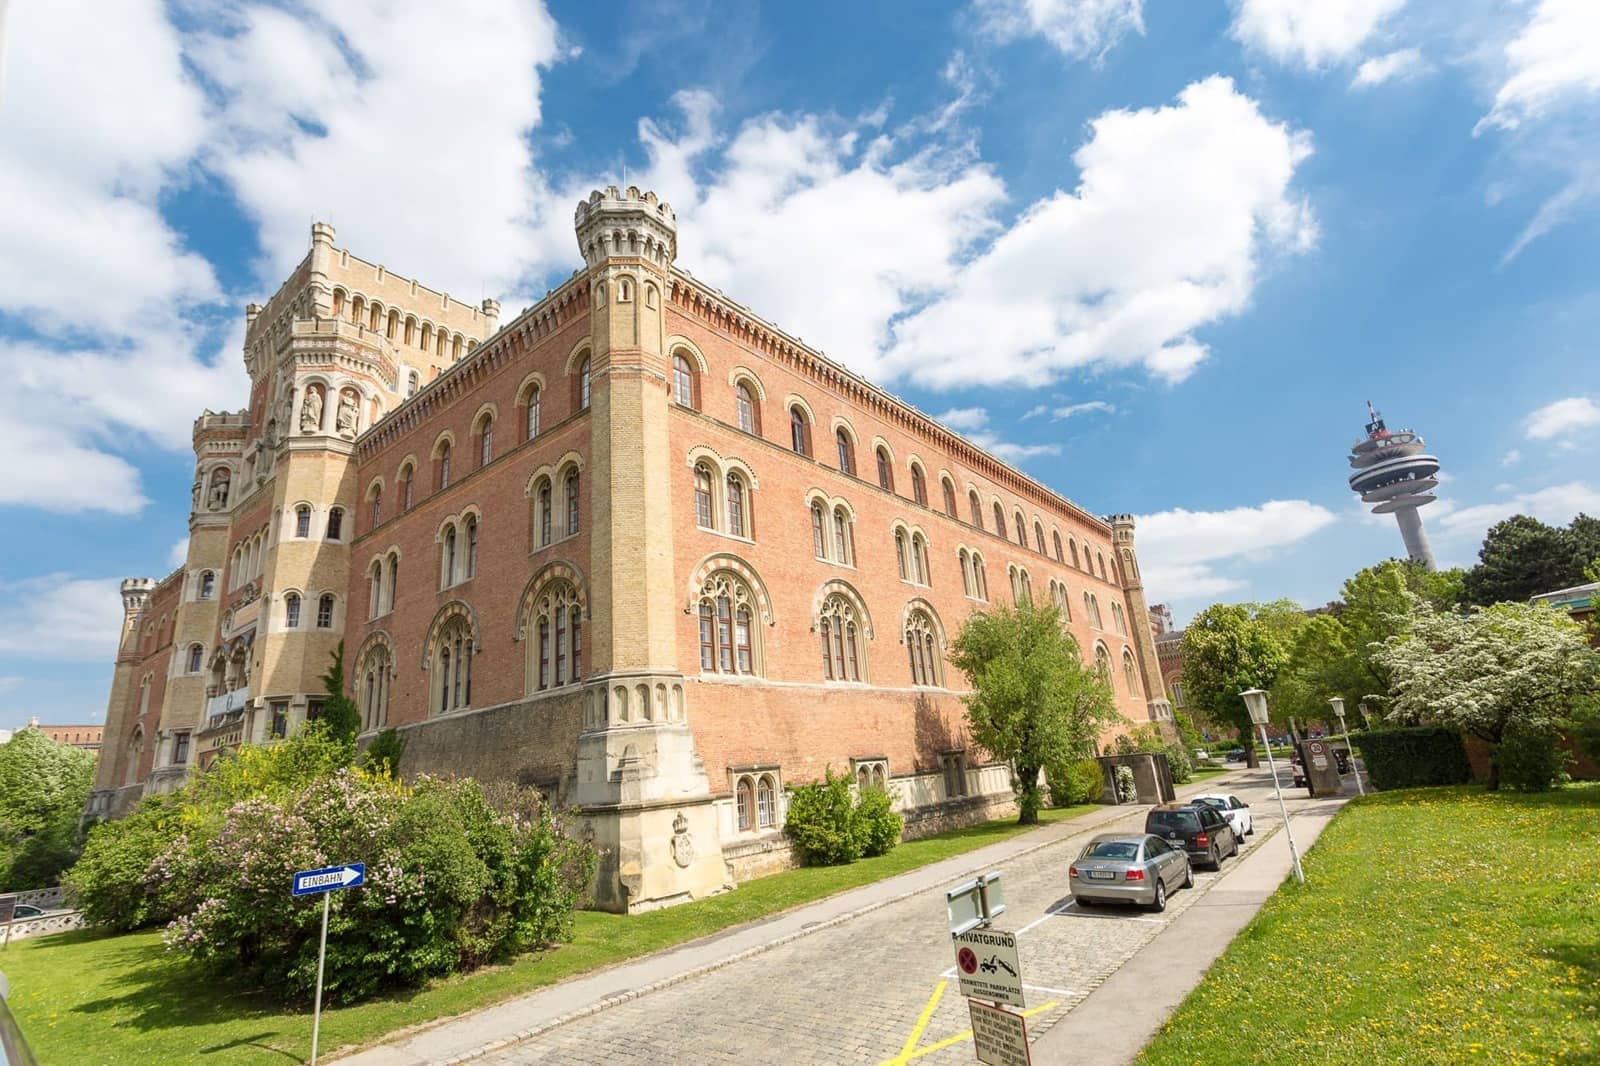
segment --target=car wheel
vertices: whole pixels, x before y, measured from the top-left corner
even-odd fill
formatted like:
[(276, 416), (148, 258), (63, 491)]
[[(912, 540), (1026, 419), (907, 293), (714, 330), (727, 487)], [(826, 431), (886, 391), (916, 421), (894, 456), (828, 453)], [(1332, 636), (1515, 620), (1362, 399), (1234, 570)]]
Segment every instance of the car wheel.
[(1088, 909), (1091, 905), (1091, 901), (1089, 899), (1082, 897), (1074, 897), (1074, 902), (1078, 907)]
[(1220, 853), (1217, 847), (1213, 844), (1208, 851), (1209, 859), (1208, 865), (1214, 870), (1220, 871), (1222, 860)]
[(1230, 856), (1235, 856), (1239, 853), (1240, 847), (1238, 837), (1234, 836), (1232, 846), (1230, 853)]
[(1155, 897), (1152, 903), (1149, 905), (1151, 910), (1155, 912), (1161, 912), (1166, 909), (1167, 901), (1167, 896), (1164, 881), (1157, 877)]
[(1253, 819), (1246, 823), (1246, 828), (1245, 832), (1246, 836), (1254, 835)]
[(1191, 865), (1186, 862), (1185, 871), (1185, 878), (1183, 884), (1183, 888), (1192, 888), (1194, 884), (1193, 870)]

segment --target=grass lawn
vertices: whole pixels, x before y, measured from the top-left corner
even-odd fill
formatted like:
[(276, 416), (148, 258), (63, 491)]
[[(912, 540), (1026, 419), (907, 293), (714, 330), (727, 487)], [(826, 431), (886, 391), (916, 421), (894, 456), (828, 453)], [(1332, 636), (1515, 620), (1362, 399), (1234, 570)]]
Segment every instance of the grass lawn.
[(1486, 792), (1470, 787), (1394, 792), (1354, 801), (1329, 825), (1304, 861), (1307, 886), (1286, 882), (1228, 949), (1141, 1056), (1139, 1063), (1423, 1063), (1600, 1061), (1600, 920), (1596, 913), (1600, 868), (1600, 783), (1540, 795)]
[[(234, 1064), (304, 1062), (309, 1055), (311, 1013), (287, 1010), (260, 995), (220, 986), (184, 961), (165, 955), (158, 931), (112, 936), (78, 932), (13, 943), (0, 960), (12, 986), (10, 1005), (41, 1063), (128, 1064), (207, 1062)], [(890, 854), (840, 867), (795, 869), (748, 882), (731, 893), (633, 917), (582, 911), (577, 915), (575, 939), (550, 951), (523, 956), (506, 965), (435, 982), (422, 989), (323, 1013), (322, 1049), (372, 1043), (392, 1031), (486, 1006), (591, 970), (662, 949), (991, 844), (1025, 831), (1012, 820), (988, 823), (898, 845)], [(1040, 811), (1041, 822), (1048, 825), (1096, 809), (1087, 805)]]
[(1239, 767), (1235, 765), (1210, 768), (1196, 768), (1192, 771), (1190, 783), (1196, 782), (1219, 776)]

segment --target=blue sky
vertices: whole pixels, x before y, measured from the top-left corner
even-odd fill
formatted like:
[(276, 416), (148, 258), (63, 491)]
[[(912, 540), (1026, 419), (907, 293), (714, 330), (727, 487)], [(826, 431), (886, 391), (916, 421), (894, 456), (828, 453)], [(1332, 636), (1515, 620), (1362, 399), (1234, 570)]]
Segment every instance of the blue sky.
[(470, 301), (494, 294), (512, 315), (577, 266), (571, 207), (592, 186), (626, 180), (654, 189), (678, 208), (681, 265), (1099, 513), (1135, 512), (1149, 593), (1184, 618), (1214, 599), (1328, 600), (1351, 571), (1402, 550), (1393, 521), (1364, 515), (1343, 483), (1366, 399), (1427, 438), (1447, 477), (1425, 519), (1442, 563), (1470, 564), (1487, 525), (1519, 510), (1562, 524), (1580, 509), (1600, 513), (1600, 394), (1593, 386), (1600, 307), (1600, 6), (1589, 0), (1186, 0), (1005, 0), (806, 4), (345, 1), (332, 5), (14, 0), (0, 25), (0, 351), (12, 388), (1, 409), (0, 722), (101, 720), (120, 611), (116, 580), (166, 574), (182, 557), (191, 470), (189, 425), (200, 409), (243, 406), (242, 305), (268, 295), (305, 251), (312, 217), (333, 221), (342, 246)]

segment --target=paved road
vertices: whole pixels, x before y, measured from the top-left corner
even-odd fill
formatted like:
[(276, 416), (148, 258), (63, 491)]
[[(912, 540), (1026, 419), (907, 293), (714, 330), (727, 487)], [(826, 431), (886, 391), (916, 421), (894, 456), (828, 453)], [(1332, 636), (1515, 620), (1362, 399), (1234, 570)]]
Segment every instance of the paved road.
[[(973, 1062), (966, 1005), (956, 986), (942, 891), (929, 891), (557, 1028), (478, 1061), (500, 1064), (700, 1063), (778, 1061), (789, 1063)], [(1017, 932), (1028, 996), (1030, 1037), (1035, 1041), (1238, 864), (1230, 859), (1221, 874), (1196, 871), (1197, 888), (1176, 894), (1163, 915), (1123, 908), (1080, 909), (1067, 897), (1065, 867), (1091, 833), (1084, 833), (1001, 864), (1009, 910), (1009, 928)], [(1234, 781), (1228, 789), (1251, 803), (1258, 832), (1246, 842), (1251, 849), (1281, 824), (1265, 770)], [(1094, 831), (1142, 829), (1145, 807)]]

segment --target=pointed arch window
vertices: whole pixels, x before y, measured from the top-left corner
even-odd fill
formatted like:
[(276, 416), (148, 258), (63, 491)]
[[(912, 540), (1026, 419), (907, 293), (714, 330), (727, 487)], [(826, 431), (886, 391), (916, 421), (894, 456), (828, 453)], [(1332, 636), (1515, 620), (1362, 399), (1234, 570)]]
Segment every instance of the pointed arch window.
[(447, 441), (440, 446), (439, 459), (439, 489), (443, 490), (450, 485), (451, 462), (451, 444)]
[(387, 708), (389, 692), (389, 680), (392, 673), (392, 661), (388, 648), (377, 644), (367, 652), (357, 670), (357, 675), (362, 678), (359, 694), (364, 730), (374, 730), (387, 724)]
[(856, 472), (855, 466), (852, 440), (844, 427), (839, 427), (835, 432), (838, 463), (840, 471), (846, 474), (854, 476)]
[(489, 465), (493, 457), (493, 417), (486, 414), (480, 423), (479, 432), (479, 444), (480, 448), (479, 461), (480, 468)]
[(697, 525), (701, 528), (708, 529), (716, 528), (713, 513), (712, 477), (709, 465), (700, 462), (694, 469), (694, 505)]
[(1034, 524), (1034, 536), (1036, 549), (1039, 554), (1046, 555), (1046, 545), (1042, 526), (1037, 520)]
[(301, 599), (299, 595), (291, 592), (284, 597), (285, 611), (285, 627), (289, 629), (297, 629), (300, 624), (300, 617)]
[(807, 456), (811, 456), (810, 426), (805, 411), (797, 404), (793, 404), (790, 409), (791, 447), (796, 453)]
[(748, 383), (741, 381), (736, 387), (735, 391), (737, 424), (742, 431), (749, 433), (758, 433), (755, 399)]
[(672, 368), (673, 398), (676, 403), (687, 408), (696, 409), (695, 375), (689, 361), (682, 353), (673, 355)]
[(738, 827), (740, 831), (750, 831), (754, 829), (754, 787), (750, 777), (740, 779), (735, 790), (736, 798), (736, 808)]
[(1062, 539), (1058, 531), (1052, 531), (1054, 554), (1055, 559), (1059, 562), (1064, 562)]
[(955, 489), (953, 483), (946, 479), (942, 481), (944, 509), (947, 515), (953, 518), (957, 518), (957, 507)]
[(586, 410), (590, 407), (591, 395), (591, 359), (586, 356), (581, 363), (579, 368), (577, 385), (578, 391), (578, 410)]
[(409, 511), (413, 504), (414, 470), (411, 466), (407, 466), (403, 471), (401, 476), (402, 494), (402, 512)]
[(1123, 668), (1127, 689), (1130, 695), (1136, 695), (1138, 687), (1137, 671), (1132, 654), (1125, 648), (1123, 652)]
[(369, 619), (378, 617), (381, 612), (383, 600), (382, 592), (383, 576), (383, 565), (381, 560), (375, 560), (369, 570)]
[(810, 507), (813, 540), (814, 554), (817, 559), (827, 559), (827, 539), (825, 510), (822, 503), (814, 500)]
[(472, 660), (474, 656), (474, 640), (468, 619), (458, 615), (443, 624), (435, 638), (432, 659), (436, 673), (433, 687), (436, 698), (433, 709), (435, 713), (445, 713), (469, 707), (472, 701), (471, 687)]
[(912, 579), (908, 557), (909, 553), (908, 539), (904, 530), (897, 528), (894, 532), (894, 540), (899, 578), (904, 581)]
[(757, 673), (758, 657), (753, 643), (755, 639), (755, 598), (747, 584), (730, 572), (720, 571), (708, 577), (702, 588), (697, 607), (701, 672), (746, 675)]
[(750, 536), (747, 519), (747, 490), (742, 477), (736, 473), (728, 473), (726, 480), (728, 533), (741, 537)]
[(822, 651), (824, 678), (833, 681), (862, 681), (863, 651), (861, 644), (861, 626), (854, 605), (842, 595), (835, 593), (825, 599), (820, 612), (818, 629)]
[(1095, 651), (1095, 669), (1101, 681), (1106, 685), (1107, 689), (1114, 691), (1109, 653), (1104, 645), (1097, 645)]
[(917, 686), (938, 686), (942, 684), (942, 650), (939, 645), (936, 628), (926, 610), (916, 609), (909, 613), (903, 637), (908, 653), (912, 683)]
[(911, 471), (913, 498), (916, 503), (924, 507), (928, 506), (928, 499), (924, 475), (920, 467), (913, 465)]
[(1006, 525), (1003, 512), (1003, 508), (999, 502), (995, 502), (993, 506), (993, 514), (995, 522), (995, 531), (997, 535), (1003, 539), (1006, 535)]
[(319, 599), (316, 623), (317, 628), (327, 629), (332, 628), (334, 619), (335, 597), (331, 594), (324, 594)]
[(388, 580), (385, 594), (384, 607), (385, 611), (393, 611), (397, 590), (399, 558), (398, 554), (390, 554), (388, 564)]
[(835, 547), (835, 561), (845, 565), (854, 565), (853, 538), (853, 521), (843, 506), (835, 507), (833, 519)]
[(441, 560), (441, 587), (448, 587), (455, 582), (458, 538), (456, 528), (452, 524), (446, 531), (443, 542)]
[(776, 791), (772, 777), (768, 775), (762, 775), (756, 786), (756, 819), (758, 828), (773, 828), (776, 823)]
[(531, 440), (538, 436), (540, 429), (542, 392), (539, 386), (535, 385), (529, 390), (526, 412), (526, 439)]
[(302, 504), (296, 507), (296, 516), (295, 537), (300, 538), (308, 538), (310, 533), (311, 507)]
[(969, 492), (969, 504), (972, 524), (979, 529), (983, 529), (983, 517), (981, 505), (979, 497), (976, 491)]
[(978, 599), (984, 601), (988, 601), (985, 564), (981, 554), (974, 552), (972, 556), (972, 567), (975, 592)]
[(894, 492), (893, 466), (887, 448), (880, 446), (876, 450), (877, 477), (881, 488), (890, 492)]
[(966, 548), (958, 549), (958, 561), (961, 572), (964, 594), (970, 598), (975, 598), (975, 591), (972, 574), (971, 558)]
[(579, 472), (574, 469), (567, 474), (565, 481), (566, 530), (568, 535), (576, 535), (580, 528), (579, 495)]
[(1023, 516), (1019, 511), (1014, 513), (1014, 527), (1017, 543), (1025, 548), (1027, 547), (1027, 540)]
[(474, 516), (470, 516), (465, 523), (465, 538), (466, 542), (464, 579), (471, 579), (475, 576), (476, 570), (478, 539), (478, 519)]
[(1121, 604), (1113, 600), (1111, 607), (1114, 629), (1120, 635), (1127, 636), (1125, 618)]
[(531, 611), (529, 631), (535, 638), (530, 642), (529, 691), (542, 691), (579, 682), (583, 677), (582, 614), (575, 586), (564, 580), (556, 580), (543, 587)]
[(374, 528), (381, 523), (382, 509), (382, 488), (375, 486), (372, 494), (369, 524), (369, 528)]
[(552, 541), (553, 521), (552, 487), (549, 478), (542, 478), (536, 490), (535, 515), (535, 530), (536, 544), (541, 547), (549, 545)]
[(1069, 538), (1069, 545), (1071, 561), (1071, 565), (1075, 568), (1082, 569), (1080, 565), (1077, 545), (1075, 541)]

